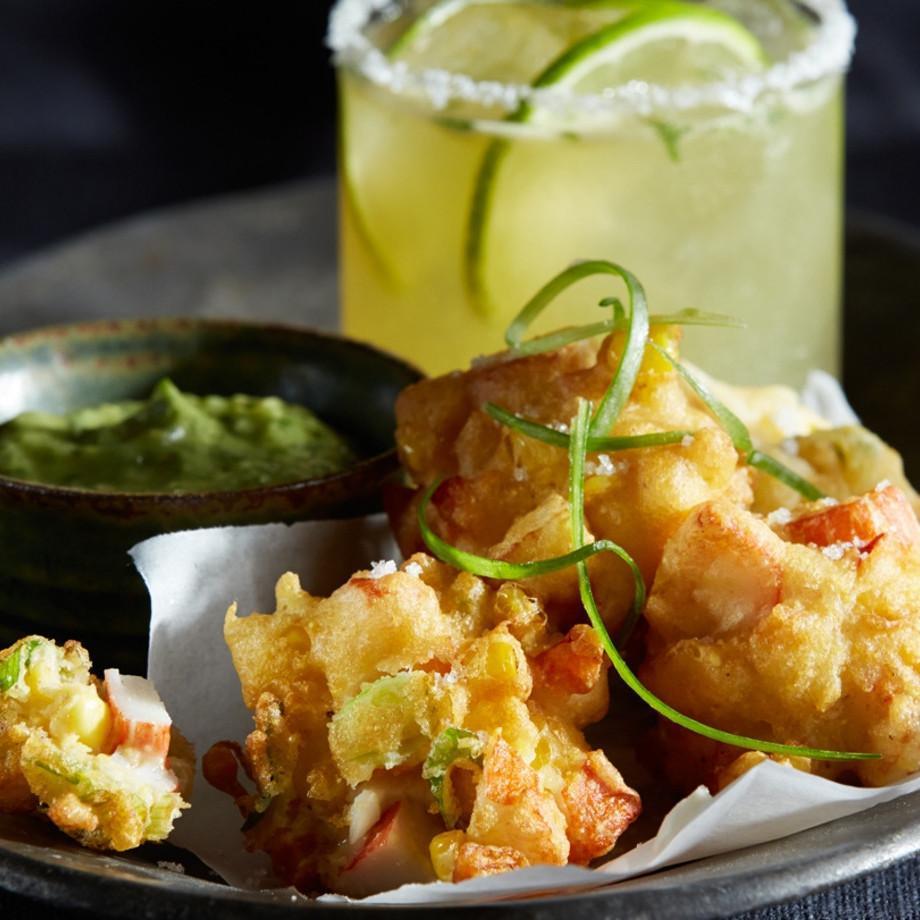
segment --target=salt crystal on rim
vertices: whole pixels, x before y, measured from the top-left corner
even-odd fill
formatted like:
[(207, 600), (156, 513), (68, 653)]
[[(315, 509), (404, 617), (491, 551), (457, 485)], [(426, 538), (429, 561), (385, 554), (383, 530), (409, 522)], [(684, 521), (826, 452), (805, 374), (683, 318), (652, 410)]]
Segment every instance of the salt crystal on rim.
[(821, 20), (808, 47), (791, 55), (759, 74), (734, 74), (721, 81), (697, 86), (666, 87), (636, 80), (595, 94), (581, 94), (559, 87), (536, 88), (523, 84), (477, 81), (469, 76), (437, 68), (411, 69), (403, 62), (389, 60), (364, 32), (374, 17), (399, 15), (401, 7), (390, 0), (339, 0), (330, 15), (327, 40), (337, 65), (352, 68), (377, 85), (397, 93), (425, 98), (437, 109), (457, 99), (513, 112), (525, 100), (551, 111), (585, 115), (612, 115), (629, 111), (646, 116), (655, 111), (683, 111), (711, 106), (730, 111), (749, 112), (762, 97), (772, 94), (782, 94), (849, 69), (857, 28), (842, 0), (811, 0), (807, 5)]

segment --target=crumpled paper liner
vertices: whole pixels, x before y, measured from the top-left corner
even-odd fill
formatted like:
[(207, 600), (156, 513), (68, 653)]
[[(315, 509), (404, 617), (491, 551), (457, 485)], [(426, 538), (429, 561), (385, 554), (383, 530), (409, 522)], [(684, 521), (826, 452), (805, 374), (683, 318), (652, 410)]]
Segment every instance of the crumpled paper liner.
[[(306, 590), (326, 596), (357, 570), (368, 568), (375, 560), (400, 558), (383, 515), (353, 520), (191, 531), (155, 537), (133, 548), (132, 556), (151, 593), (152, 613), (148, 671), (175, 722), (195, 746), (198, 758), (217, 740), (243, 740), (252, 728), (251, 716), (242, 703), (239, 682), (223, 637), (223, 618), (230, 603), (237, 602), (241, 614), (274, 610), (274, 583), (284, 571), (297, 571)], [(666, 867), (770, 841), (861, 811), (920, 789), (920, 775), (893, 786), (876, 789), (852, 788), (766, 760), (714, 797), (702, 786), (677, 804), (667, 815), (655, 837), (594, 870), (578, 867), (536, 867), (456, 884), (410, 885), (366, 899), (365, 903), (385, 905), (463, 902), (513, 897), (561, 889), (596, 888)], [(232, 885), (252, 889), (271, 883), (268, 862), (264, 855), (245, 853), (239, 814), (230, 798), (212, 788), (202, 778), (199, 767), (191, 808), (180, 820), (170, 841), (193, 852)], [(829, 420), (848, 425), (856, 419), (833, 378), (822, 374), (811, 382), (805, 401)], [(346, 900), (333, 895), (321, 900)]]
[[(193, 531), (155, 537), (131, 551), (150, 591), (152, 607), (149, 672), (176, 724), (195, 746), (199, 758), (216, 740), (243, 740), (252, 728), (251, 716), (242, 704), (239, 683), (223, 638), (223, 617), (230, 602), (237, 601), (241, 612), (274, 610), (274, 583), (285, 570), (298, 572), (306, 590), (327, 595), (353, 573), (380, 559), (399, 558), (383, 516), (364, 519)], [(471, 898), (502, 898), (562, 888), (597, 887), (675, 864), (765, 842), (845, 816), (920, 789), (920, 777), (881, 789), (852, 788), (767, 761), (757, 766), (714, 797), (702, 787), (674, 806), (655, 837), (596, 870), (573, 867), (538, 867), (458, 884), (411, 885), (367, 899), (369, 903), (390, 904), (467, 901)], [(231, 799), (210, 787), (198, 773), (191, 809), (180, 820), (170, 841), (195, 853), (233, 886), (258, 888), (268, 880), (268, 862), (262, 854), (246, 854), (240, 829), (241, 819)]]

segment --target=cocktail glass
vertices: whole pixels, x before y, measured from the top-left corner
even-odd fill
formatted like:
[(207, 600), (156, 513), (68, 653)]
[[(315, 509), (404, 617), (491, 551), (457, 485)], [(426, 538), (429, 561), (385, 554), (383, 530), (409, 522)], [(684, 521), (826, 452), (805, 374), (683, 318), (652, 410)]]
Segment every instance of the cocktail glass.
[[(565, 3), (444, 0), (436, 3), (340, 0), (331, 17), (329, 38), (338, 64), (340, 92), (340, 239), (342, 318), (345, 332), (410, 357), (430, 372), (444, 372), (502, 347), (506, 324), (546, 279), (577, 259), (611, 259), (629, 268), (644, 282), (653, 314), (691, 309), (726, 314), (746, 323), (747, 329), (688, 327), (683, 352), (726, 380), (801, 384), (810, 368), (839, 371), (843, 137), (842, 82), (852, 51), (854, 25), (841, 0), (712, 0), (695, 6), (730, 14), (763, 51), (761, 60), (735, 36), (692, 42), (677, 33), (632, 52), (622, 47), (625, 19), (658, 8), (666, 22), (688, 5), (652, 0), (569, 0)], [(532, 331), (602, 320), (597, 301), (618, 291), (588, 280), (565, 294)], [(444, 46), (469, 59), (474, 76), (424, 60), (445, 36), (445, 25), (456, 33)], [(599, 34), (612, 34), (622, 43), (602, 66), (571, 53)], [(498, 30), (468, 37), (482, 49), (463, 48), (463, 17)], [(592, 63), (603, 79), (620, 72), (623, 82), (590, 89)], [(540, 21), (541, 29), (516, 31), (515, 9)], [(587, 70), (588, 77), (553, 78), (552, 67)], [(516, 71), (513, 79), (484, 79), (490, 68)], [(650, 79), (626, 79), (637, 60)]]

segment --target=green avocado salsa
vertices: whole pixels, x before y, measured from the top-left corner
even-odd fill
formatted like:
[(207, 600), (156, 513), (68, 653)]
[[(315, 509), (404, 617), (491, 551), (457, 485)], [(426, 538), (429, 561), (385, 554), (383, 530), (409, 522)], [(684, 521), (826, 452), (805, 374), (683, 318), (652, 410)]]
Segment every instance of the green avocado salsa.
[(163, 378), (146, 401), (124, 401), (78, 410), (66, 415), (27, 411), (0, 426), (0, 475), (48, 485), (122, 492), (179, 492), (233, 490), (319, 478), (341, 471), (357, 459), (345, 440), (305, 408), (274, 397), (192, 395), (180, 391), (171, 381)]

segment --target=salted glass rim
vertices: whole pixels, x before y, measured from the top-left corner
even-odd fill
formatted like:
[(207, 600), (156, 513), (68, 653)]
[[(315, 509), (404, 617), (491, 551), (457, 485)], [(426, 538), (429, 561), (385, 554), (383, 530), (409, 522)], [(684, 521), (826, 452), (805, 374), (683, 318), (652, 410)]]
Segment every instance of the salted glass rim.
[(327, 40), (335, 65), (356, 71), (376, 85), (396, 95), (426, 100), (436, 109), (444, 109), (449, 103), (459, 101), (512, 112), (525, 102), (562, 114), (609, 115), (631, 112), (646, 115), (659, 111), (686, 111), (710, 107), (732, 111), (750, 111), (761, 98), (783, 94), (847, 71), (852, 58), (857, 27), (843, 0), (807, 0), (802, 4), (820, 19), (808, 45), (758, 73), (736, 73), (712, 83), (666, 87), (637, 79), (591, 95), (556, 86), (536, 88), (527, 84), (477, 80), (465, 74), (437, 68), (412, 68), (404, 62), (390, 60), (368, 37), (365, 30), (375, 16), (390, 16), (400, 11), (398, 0), (338, 0), (330, 13)]

